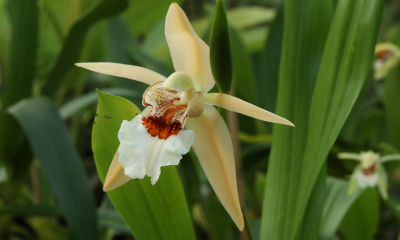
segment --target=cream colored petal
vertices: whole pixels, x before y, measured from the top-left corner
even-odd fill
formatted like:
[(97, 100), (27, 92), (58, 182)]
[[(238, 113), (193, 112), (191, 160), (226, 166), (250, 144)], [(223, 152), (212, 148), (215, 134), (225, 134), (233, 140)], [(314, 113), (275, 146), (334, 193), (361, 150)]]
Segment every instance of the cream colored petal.
[(205, 94), (205, 103), (218, 106), (225, 109), (243, 114), (260, 120), (275, 123), (283, 124), (291, 126), (295, 126), (291, 122), (279, 116), (265, 110), (235, 97), (226, 94), (216, 93)]
[(223, 119), (214, 107), (207, 105), (204, 108), (203, 114), (197, 118), (189, 118), (186, 124), (186, 128), (195, 131), (195, 137), (193, 147), (195, 152), (206, 175), (214, 191), (229, 214), (239, 229), (239, 230), (243, 230), (244, 222), (239, 202), (236, 178), (235, 164), (232, 144), (230, 135), (227, 127)]
[(187, 73), (191, 76), (197, 91), (208, 92), (215, 84), (210, 68), (209, 55), (209, 47), (198, 37), (183, 11), (178, 4), (172, 3), (169, 8), (166, 18), (165, 29), (165, 35), (169, 47), (175, 70)]
[(121, 77), (130, 79), (142, 82), (147, 84), (152, 85), (158, 82), (163, 81), (166, 79), (164, 76), (148, 69), (142, 67), (130, 65), (115, 63), (109, 63), (105, 62), (103, 63), (76, 63), (75, 65), (92, 71), (113, 76)]
[(378, 163), (376, 167), (376, 171), (379, 176), (378, 183), (377, 185), (382, 197), (386, 200), (388, 197), (388, 184), (387, 175), (385, 170), (383, 166), (381, 166), (383, 165)]
[(360, 154), (350, 153), (342, 152), (344, 153), (339, 153), (337, 157), (340, 159), (344, 159), (355, 160), (361, 161), (362, 160), (362, 156)]
[(124, 184), (130, 180), (131, 180), (131, 178), (124, 174), (124, 169), (118, 160), (119, 156), (119, 151), (117, 150), (107, 173), (107, 174), (103, 187), (103, 191), (109, 191), (114, 189)]
[(400, 160), (400, 154), (394, 154), (392, 155), (388, 155), (381, 157), (378, 161), (382, 163), (383, 162), (393, 161)]
[[(118, 160), (120, 155), (119, 156), (119, 151), (117, 150), (112, 161), (107, 173), (105, 181), (103, 187), (103, 191), (109, 191), (114, 189), (124, 184), (130, 180), (132, 179), (124, 174), (124, 170), (122, 166), (119, 162)], [(152, 107), (147, 107), (140, 113), (144, 116), (147, 116), (152, 109)]]

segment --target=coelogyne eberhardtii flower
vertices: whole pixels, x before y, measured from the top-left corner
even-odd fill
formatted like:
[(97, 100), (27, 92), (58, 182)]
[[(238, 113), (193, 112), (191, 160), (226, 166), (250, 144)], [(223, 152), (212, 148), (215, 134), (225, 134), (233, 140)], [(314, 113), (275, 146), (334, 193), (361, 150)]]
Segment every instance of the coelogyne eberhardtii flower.
[(178, 4), (172, 3), (168, 11), (165, 24), (165, 34), (176, 72), (167, 78), (155, 72), (141, 67), (114, 63), (80, 63), (75, 65), (100, 73), (131, 79), (149, 84), (150, 86), (143, 95), (143, 105), (147, 107), (142, 113), (130, 121), (123, 121), (118, 134), (120, 146), (111, 163), (104, 185), (104, 190), (109, 191), (127, 182), (132, 178), (142, 178), (146, 175), (151, 177), (151, 183), (155, 184), (159, 178), (161, 172), (160, 167), (179, 164), (183, 154), (187, 153), (192, 145), (203, 169), (213, 189), (223, 205), (239, 229), (243, 229), (244, 223), (238, 196), (233, 148), (229, 131), (223, 119), (213, 105), (266, 121), (295, 126), (287, 120), (244, 101), (229, 95), (217, 93), (207, 93), (215, 84), (210, 68), (209, 55), (209, 48), (196, 34), (186, 16)]

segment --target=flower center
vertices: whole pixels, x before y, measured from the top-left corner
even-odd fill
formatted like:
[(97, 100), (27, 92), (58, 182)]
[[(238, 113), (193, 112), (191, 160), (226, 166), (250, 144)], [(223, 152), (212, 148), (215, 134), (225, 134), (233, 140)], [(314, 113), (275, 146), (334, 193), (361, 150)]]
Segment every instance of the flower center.
[(375, 168), (376, 164), (374, 162), (369, 168), (363, 169), (362, 170), (362, 171), (365, 176), (369, 176), (374, 174), (375, 172)]
[(180, 97), (178, 93), (171, 92), (160, 86), (163, 82), (158, 82), (147, 89), (143, 96), (143, 106), (152, 106), (152, 109), (148, 116), (142, 119), (143, 126), (146, 128), (148, 133), (153, 137), (158, 136), (159, 139), (166, 139), (172, 135), (177, 135), (183, 127), (183, 123), (187, 115), (188, 109), (186, 104), (180, 104)]

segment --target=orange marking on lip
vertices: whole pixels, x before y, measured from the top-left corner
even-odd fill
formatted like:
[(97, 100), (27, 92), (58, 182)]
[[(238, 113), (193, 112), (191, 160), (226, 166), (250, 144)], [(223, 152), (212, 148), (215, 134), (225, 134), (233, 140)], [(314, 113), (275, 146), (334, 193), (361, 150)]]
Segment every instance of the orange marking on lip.
[(376, 164), (374, 163), (372, 166), (366, 169), (362, 169), (363, 174), (367, 176), (373, 175), (375, 172), (375, 168)]
[(144, 117), (142, 120), (143, 125), (147, 130), (148, 133), (153, 137), (157, 137), (157, 135), (159, 139), (166, 139), (172, 135), (177, 135), (183, 127), (182, 122), (187, 116), (187, 104), (176, 104), (181, 99), (177, 93), (172, 93), (167, 91), (163, 88), (157, 88), (163, 82), (159, 82), (149, 87), (146, 91), (143, 96), (143, 102), (142, 100), (144, 106), (152, 106), (153, 108), (147, 117)]

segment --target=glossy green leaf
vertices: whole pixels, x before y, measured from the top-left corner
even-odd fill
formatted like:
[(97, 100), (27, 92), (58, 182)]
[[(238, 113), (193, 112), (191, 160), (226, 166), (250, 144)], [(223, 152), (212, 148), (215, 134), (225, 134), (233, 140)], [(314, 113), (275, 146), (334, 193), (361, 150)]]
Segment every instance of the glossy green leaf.
[(128, 0), (99, 0), (91, 6), (75, 24), (71, 28), (64, 42), (62, 49), (52, 70), (47, 78), (46, 83), (43, 89), (43, 93), (49, 96), (54, 97), (62, 84), (64, 78), (70, 69), (74, 67), (74, 63), (78, 62), (84, 43), (85, 36), (89, 30), (94, 24), (103, 19), (120, 13), (128, 7)]
[(32, 149), (38, 159), (63, 212), (72, 235), (74, 239), (87, 240), (97, 239), (97, 222), (96, 218), (94, 197), (90, 188), (89, 182), (77, 152), (69, 138), (67, 130), (60, 117), (57, 109), (49, 99), (41, 97), (21, 101), (9, 108), (9, 112), (18, 120), (27, 136)]
[[(195, 239), (194, 231), (182, 185), (174, 165), (162, 168), (162, 173), (157, 183), (153, 187), (148, 177), (132, 180), (122, 186), (115, 189), (107, 193), (114, 206), (133, 234), (136, 239)], [(92, 140), (92, 147), (98, 172), (101, 180), (104, 182), (107, 172), (119, 144), (117, 137), (118, 131), (123, 120), (132, 120), (140, 111), (134, 104), (123, 98), (114, 96), (98, 91), (99, 97), (99, 103), (93, 127)]]
[(384, 0), (377, 0), (373, 1), (365, 0), (350, 1), (340, 0), (336, 9), (327, 41), (316, 84), (310, 109), (309, 131), (301, 174), (300, 188), (296, 200), (298, 205), (294, 219), (298, 229), (314, 184), (320, 170), (324, 163), (329, 151), (337, 137), (359, 94), (370, 70), (375, 46), (377, 39), (384, 4)]
[(5, 72), (5, 80), (0, 80), (0, 85), (3, 84), (4, 92), (0, 93), (1, 106), (0, 109), (0, 163), (5, 164), (7, 168), (12, 190), (18, 191), (18, 186), (25, 178), (30, 165), (31, 160), (30, 156), (18, 156), (18, 149), (23, 144), (21, 141), (21, 130), (16, 120), (4, 110), (24, 97), (30, 97), (32, 90), (32, 85), (35, 74), (36, 53), (38, 34), (38, 9), (36, 0), (21, 0), (19, 1), (9, 0), (5, 2), (12, 27), (12, 37), (9, 47), (9, 62)]
[(400, 65), (390, 72), (385, 81), (384, 86), (384, 96), (385, 112), (388, 130), (392, 141), (396, 148), (400, 150), (400, 124), (399, 126), (400, 118), (400, 109), (399, 105), (400, 99)]
[(231, 88), (232, 80), (232, 64), (230, 44), (229, 29), (225, 8), (223, 0), (217, 0), (215, 7), (213, 20), (211, 32), (210, 45), (210, 60), (211, 70), (215, 81), (221, 93), (229, 94)]
[(330, 240), (335, 234), (347, 212), (352, 205), (358, 198), (362, 192), (360, 189), (356, 191), (350, 196), (347, 194), (349, 186), (349, 182), (344, 180), (329, 177), (327, 180), (326, 198), (323, 211), (323, 215), (321, 227), (318, 239), (321, 240)]
[[(272, 148), (268, 168), (266, 189), (264, 195), (261, 229), (261, 239), (294, 239), (296, 234), (301, 240), (301, 234), (316, 235), (305, 232), (298, 232), (295, 226), (301, 223), (308, 224), (302, 221), (294, 222), (293, 215), (299, 200), (295, 197), (297, 193), (301, 176), (302, 159), (307, 141), (309, 108), (311, 103), (311, 98), (319, 64), (322, 54), (329, 28), (332, 14), (332, 6), (330, 1), (297, 0), (285, 1), (284, 18), (285, 23), (279, 77), (279, 86), (276, 113), (294, 123), (296, 128), (274, 124)], [(315, 205), (321, 214), (323, 205)], [(316, 189), (316, 200), (320, 192)], [(321, 180), (325, 185), (325, 179), (321, 176)], [(310, 208), (311, 213), (318, 210)], [(319, 229), (314, 229), (317, 234)]]
[(353, 204), (348, 211), (342, 222), (340, 226), (340, 232), (342, 233), (346, 240), (372, 240), (377, 232), (379, 221), (379, 196), (377, 191), (373, 188), (367, 188), (359, 197)]

